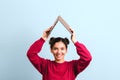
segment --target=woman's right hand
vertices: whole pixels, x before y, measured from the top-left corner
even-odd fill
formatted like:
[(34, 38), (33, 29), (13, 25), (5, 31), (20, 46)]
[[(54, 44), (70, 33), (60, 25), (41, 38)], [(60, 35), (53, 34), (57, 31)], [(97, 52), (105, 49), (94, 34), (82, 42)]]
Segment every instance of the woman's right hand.
[(46, 41), (48, 38), (52, 30), (53, 26), (50, 27), (43, 32), (42, 38)]

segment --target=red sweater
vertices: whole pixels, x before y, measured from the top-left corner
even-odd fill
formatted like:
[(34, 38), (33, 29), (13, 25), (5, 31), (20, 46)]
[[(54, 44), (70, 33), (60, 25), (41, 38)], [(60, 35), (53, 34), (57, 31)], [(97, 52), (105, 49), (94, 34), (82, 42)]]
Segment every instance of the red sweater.
[(38, 55), (39, 51), (40, 52), (45, 41), (41, 38), (40, 39), (33, 43), (29, 49), (27, 53), (27, 55), (29, 59), (33, 65), (43, 76), (43, 80), (75, 80), (76, 76), (86, 68), (90, 62), (92, 58), (89, 52), (86, 47), (82, 44), (78, 42), (77, 42), (74, 44), (76, 48), (77, 52), (77, 54), (81, 57), (78, 60), (66, 61), (63, 63), (57, 63), (54, 61), (53, 61), (46, 59), (42, 58), (39, 56)]

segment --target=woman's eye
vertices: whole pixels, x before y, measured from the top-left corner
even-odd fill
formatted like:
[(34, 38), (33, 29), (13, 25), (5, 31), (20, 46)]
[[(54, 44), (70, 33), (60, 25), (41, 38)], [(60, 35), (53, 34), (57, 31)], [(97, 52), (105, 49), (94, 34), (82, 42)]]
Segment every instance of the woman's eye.
[(61, 50), (64, 50), (64, 48), (61, 48)]
[(57, 48), (53, 48), (53, 50), (57, 50)]

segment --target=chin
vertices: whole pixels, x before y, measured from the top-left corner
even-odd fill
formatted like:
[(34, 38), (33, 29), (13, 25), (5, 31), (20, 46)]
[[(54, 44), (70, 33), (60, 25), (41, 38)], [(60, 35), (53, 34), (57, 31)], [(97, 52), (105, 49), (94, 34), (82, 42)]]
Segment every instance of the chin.
[(61, 58), (56, 58), (56, 60), (60, 61), (61, 60), (63, 59)]
[(61, 61), (59, 60), (63, 60), (63, 57), (58, 57), (60, 58), (56, 57), (56, 60)]

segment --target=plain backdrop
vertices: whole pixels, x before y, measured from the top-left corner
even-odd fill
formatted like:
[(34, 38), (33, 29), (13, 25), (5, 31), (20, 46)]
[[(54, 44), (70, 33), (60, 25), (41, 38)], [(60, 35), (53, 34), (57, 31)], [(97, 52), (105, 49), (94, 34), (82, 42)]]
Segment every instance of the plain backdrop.
[[(119, 74), (120, 72), (120, 57), (120, 34), (120, 1), (118, 0), (0, 0), (0, 80), (42, 80), (42, 76), (31, 64), (26, 56), (26, 53), (30, 46), (33, 42), (40, 38), (44, 30), (52, 25), (57, 17), (58, 15), (62, 16), (65, 21), (75, 30), (77, 38), (78, 41), (84, 43), (91, 53), (91, 54), (93, 58), (91, 64), (81, 73), (77, 76), (76, 80), (119, 80), (120, 78)], [(62, 24), (58, 22), (58, 23), (51, 33), (50, 37), (55, 36), (67, 37), (70, 41), (70, 35), (68, 31), (66, 30)], [(68, 48), (68, 53), (65, 58), (65, 59), (69, 61), (69, 60), (78, 59), (78, 56), (76, 52), (75, 47), (71, 41), (70, 44)], [(53, 57), (50, 51), (48, 42), (49, 38), (44, 45), (42, 49), (41, 54), (40, 56), (46, 58), (53, 60)]]

